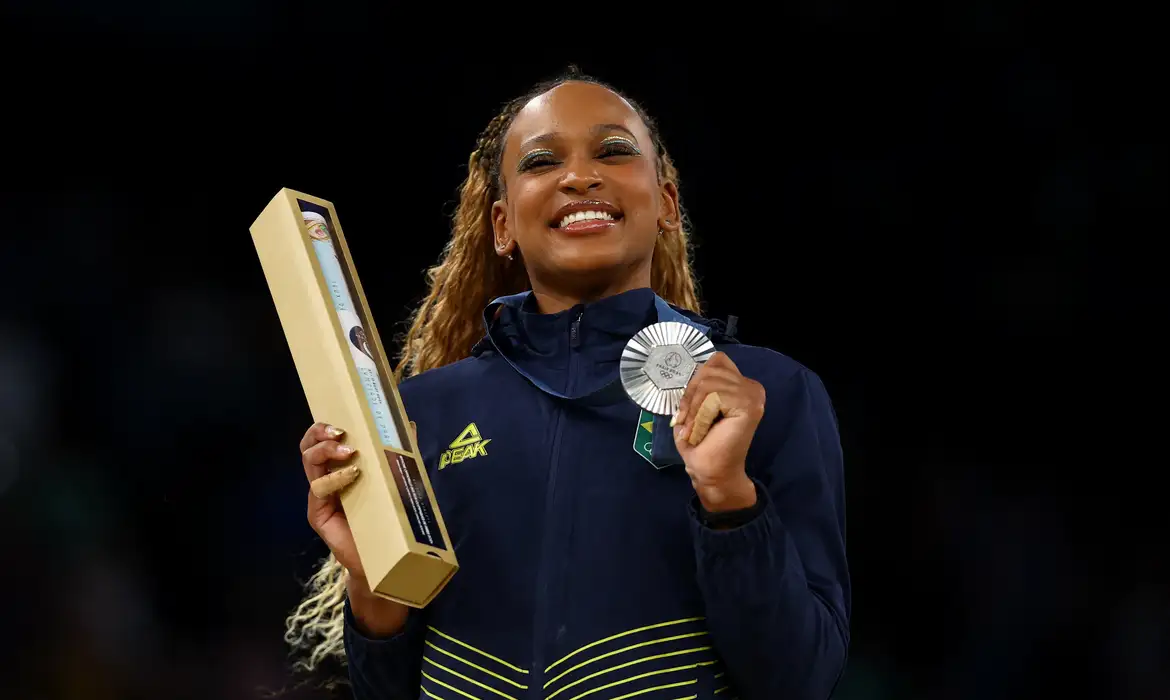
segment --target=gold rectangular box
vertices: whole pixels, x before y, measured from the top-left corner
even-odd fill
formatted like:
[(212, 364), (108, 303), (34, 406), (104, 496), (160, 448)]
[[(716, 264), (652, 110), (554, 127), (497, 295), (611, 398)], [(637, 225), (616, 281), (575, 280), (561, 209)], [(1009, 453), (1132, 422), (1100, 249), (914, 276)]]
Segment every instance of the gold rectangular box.
[(346, 444), (356, 448), (360, 477), (341, 492), (341, 501), (373, 594), (413, 607), (425, 607), (443, 588), (459, 566), (381, 342), (332, 203), (288, 188), (279, 191), (249, 229), (314, 420), (336, 425), (347, 431)]

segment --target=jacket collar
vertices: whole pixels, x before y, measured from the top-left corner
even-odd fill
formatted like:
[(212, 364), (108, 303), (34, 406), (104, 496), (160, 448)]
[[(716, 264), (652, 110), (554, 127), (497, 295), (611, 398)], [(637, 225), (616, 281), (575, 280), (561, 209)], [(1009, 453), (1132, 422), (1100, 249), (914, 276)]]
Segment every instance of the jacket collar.
[(650, 324), (663, 321), (675, 321), (694, 326), (706, 334), (721, 330), (721, 325), (707, 320), (696, 314), (671, 306), (648, 288), (639, 288), (608, 297), (586, 304), (580, 304), (555, 314), (543, 314), (537, 309), (535, 295), (530, 291), (495, 299), (486, 306), (483, 313), (485, 336), (473, 349), (472, 354), (477, 356), (494, 345), (502, 352), (519, 351), (529, 356), (552, 358), (565, 355), (570, 346), (581, 349), (585, 355), (598, 361), (617, 360), (628, 339)]
[(672, 307), (648, 289), (637, 289), (587, 304), (580, 304), (558, 314), (540, 314), (530, 293), (495, 299), (485, 308), (483, 318), (487, 335), (473, 350), (473, 356), (492, 349), (518, 373), (539, 389), (551, 396), (585, 404), (610, 404), (627, 399), (618, 377), (618, 367), (623, 350), (630, 337), (654, 322), (674, 321), (692, 325), (716, 342), (725, 341), (719, 326), (708, 325), (698, 316)]

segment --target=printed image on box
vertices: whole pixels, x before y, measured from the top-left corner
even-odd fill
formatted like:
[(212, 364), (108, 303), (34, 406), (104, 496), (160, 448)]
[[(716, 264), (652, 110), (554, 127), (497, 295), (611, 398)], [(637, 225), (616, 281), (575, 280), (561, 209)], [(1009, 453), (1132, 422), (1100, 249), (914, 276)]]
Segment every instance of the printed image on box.
[(365, 331), (360, 325), (355, 325), (349, 331), (348, 336), (351, 343), (372, 361), (373, 357), (372, 353), (369, 347)]
[(349, 341), (350, 352), (383, 445), (398, 449), (405, 449), (393, 416), (379, 372), (368, 344), (367, 335), (353, 301), (353, 297), (334, 244), (327, 212), (322, 213), (309, 203), (298, 200), (302, 209), (301, 214), (341, 325)]

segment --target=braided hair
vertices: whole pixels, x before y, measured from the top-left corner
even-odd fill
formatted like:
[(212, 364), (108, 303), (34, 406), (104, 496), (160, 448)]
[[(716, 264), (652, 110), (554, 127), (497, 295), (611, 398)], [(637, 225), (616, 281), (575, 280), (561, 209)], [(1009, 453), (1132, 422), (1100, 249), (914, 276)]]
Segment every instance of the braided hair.
[[(531, 287), (522, 260), (502, 258), (494, 251), (491, 215), (493, 204), (505, 195), (501, 164), (508, 130), (519, 111), (534, 98), (566, 82), (587, 82), (604, 87), (627, 100), (643, 121), (652, 139), (659, 181), (678, 184), (678, 173), (663, 145), (656, 124), (640, 106), (609, 85), (572, 68), (558, 77), (537, 84), (528, 92), (507, 103), (481, 133), (468, 162), (468, 174), (461, 187), (459, 203), (452, 220), (452, 233), (437, 263), (426, 271), (429, 292), (412, 316), (395, 371), (397, 380), (465, 359), (482, 335), (481, 311), (494, 297), (521, 292)], [(331, 554), (306, 585), (307, 596), (286, 620), (285, 640), (294, 650), (307, 653), (295, 663), (298, 669), (311, 671), (328, 658), (343, 660), (343, 605), (346, 593), (346, 572)], [(698, 290), (692, 269), (692, 251), (682, 215), (682, 226), (657, 237), (652, 263), (651, 286), (660, 297), (677, 307), (699, 312)]]

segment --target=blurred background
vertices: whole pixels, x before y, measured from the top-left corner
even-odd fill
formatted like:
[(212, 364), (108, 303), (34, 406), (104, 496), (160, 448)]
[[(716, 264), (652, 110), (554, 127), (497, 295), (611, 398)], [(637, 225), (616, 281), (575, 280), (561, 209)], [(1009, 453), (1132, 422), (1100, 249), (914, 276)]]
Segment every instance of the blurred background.
[(657, 117), (682, 176), (682, 197), (693, 221), (706, 308), (713, 316), (739, 315), (741, 339), (780, 350), (820, 373), (836, 403), (847, 459), (850, 556), (855, 594), (850, 664), (836, 698), (854, 700), (1033, 697), (1038, 693), (1140, 700), (1170, 698), (1170, 619), (1162, 446), (1163, 353), (1156, 344), (1167, 312), (1158, 242), (1165, 234), (1168, 181), (1162, 52), (1136, 21), (1115, 25), (1093, 16), (1070, 31), (1062, 16), (1028, 18), (970, 1), (929, 14), (811, 1), (727, 33), (622, 20), (622, 7), (480, 8), (479, 28), (463, 37), (391, 10), (259, 0), (89, 4), (15, 0), (1, 14), (5, 117), (0, 202), (9, 237), (0, 261), (0, 531), (5, 532), (0, 580), (0, 699), (219, 699), (333, 697), (290, 671), (282, 623), (324, 550), (304, 520), (306, 486), (295, 446), (311, 420), (247, 227), (282, 186), (334, 201), (379, 326), (394, 336), (424, 290), (422, 270), (438, 257), (476, 135), (506, 100), (571, 62), (631, 93)]

